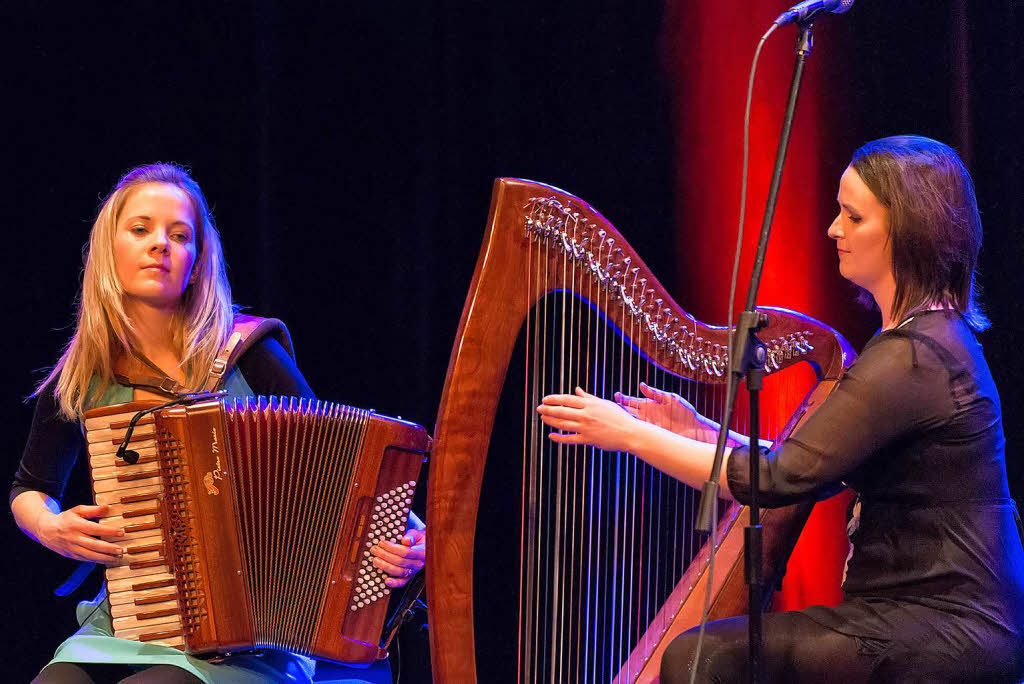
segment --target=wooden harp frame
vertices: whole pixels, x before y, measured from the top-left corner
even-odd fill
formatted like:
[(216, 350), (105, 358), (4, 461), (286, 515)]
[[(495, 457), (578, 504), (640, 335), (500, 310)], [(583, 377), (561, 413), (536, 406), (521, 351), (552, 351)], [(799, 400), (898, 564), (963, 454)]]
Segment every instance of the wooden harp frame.
[[(626, 331), (629, 316), (645, 328), (641, 340), (629, 340), (647, 358), (671, 374), (702, 382), (723, 382), (727, 365), (727, 329), (700, 323), (679, 307), (617, 230), (590, 205), (557, 188), (521, 179), (500, 178), (495, 181), (486, 233), (457, 332), (439, 408), (428, 486), (427, 523), (431, 538), (427, 551), (427, 586), (432, 667), (435, 681), (460, 683), (476, 681), (473, 605), (474, 539), (479, 498), (492, 427), (513, 347), (530, 308), (547, 293), (570, 288), (580, 279), (574, 268), (571, 283), (561, 268), (550, 268), (548, 282), (525, 285), (530, 241), (548, 241), (552, 260), (570, 259), (619, 304), (601, 312), (609, 322)], [(792, 431), (827, 397), (856, 356), (851, 347), (836, 331), (806, 316), (784, 309), (760, 308), (769, 315), (769, 326), (759, 334), (769, 347), (768, 371), (772, 373), (804, 360), (811, 364), (819, 380), (784, 428), (780, 438)], [(707, 543), (677, 585), (662, 611), (673, 605), (674, 615), (661, 616), (670, 627), (645, 636), (631, 654), (624, 671), (641, 674), (628, 681), (656, 680), (661, 654), (671, 638), (698, 623), (706, 585)], [(744, 613), (748, 595), (743, 577), (742, 528), (748, 518), (746, 507), (734, 504), (720, 516), (711, 619)], [(781, 576), (786, 561), (813, 503), (765, 511), (765, 578), (767, 583)], [(638, 298), (626, 293), (625, 274), (635, 283), (633, 268), (645, 284)]]

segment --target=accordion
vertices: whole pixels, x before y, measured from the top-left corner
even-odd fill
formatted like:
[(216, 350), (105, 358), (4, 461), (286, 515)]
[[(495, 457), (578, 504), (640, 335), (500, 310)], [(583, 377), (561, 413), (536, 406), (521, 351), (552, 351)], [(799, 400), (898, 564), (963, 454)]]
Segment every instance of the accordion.
[(106, 582), (115, 636), (176, 647), (195, 655), (216, 655), (256, 649), (285, 650), (339, 662), (366, 663), (386, 655), (379, 645), (389, 596), (384, 573), (373, 565), (369, 549), (383, 539), (397, 543), (405, 532), (415, 487), (431, 439), (421, 426), (346, 406), (305, 398), (253, 398), (216, 400), (161, 409), (138, 420), (129, 440), (130, 458), (117, 455), (130, 422), (138, 412), (159, 406), (158, 402), (135, 402), (86, 411), (85, 425), (95, 502), (111, 506), (102, 522), (123, 527), (126, 536), (115, 541), (126, 549), (120, 565), (106, 568)]

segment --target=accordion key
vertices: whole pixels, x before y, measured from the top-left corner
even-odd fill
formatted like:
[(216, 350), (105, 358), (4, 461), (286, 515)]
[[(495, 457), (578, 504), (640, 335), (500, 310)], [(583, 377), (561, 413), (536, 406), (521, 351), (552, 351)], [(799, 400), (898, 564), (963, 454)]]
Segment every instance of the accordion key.
[(384, 582), (386, 575), (372, 564), (371, 547), (383, 540), (398, 542), (404, 534), (419, 473), (430, 439), (421, 426), (347, 406), (309, 399), (252, 397), (211, 401), (162, 409), (138, 421), (128, 447), (139, 456), (133, 464), (116, 455), (135, 413), (156, 406), (157, 402), (132, 402), (85, 412), (85, 425), (95, 500), (111, 507), (103, 522), (123, 527), (126, 535), (114, 540), (126, 549), (120, 565), (106, 569), (106, 582), (115, 636), (179, 648), (197, 656), (265, 649), (286, 650), (338, 662), (365, 663), (387, 655), (378, 647), (390, 591)]

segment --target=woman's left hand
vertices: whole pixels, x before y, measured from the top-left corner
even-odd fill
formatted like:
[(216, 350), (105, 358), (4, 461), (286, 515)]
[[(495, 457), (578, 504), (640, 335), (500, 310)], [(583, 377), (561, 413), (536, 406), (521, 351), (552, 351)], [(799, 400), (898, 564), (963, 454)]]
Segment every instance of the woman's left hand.
[(639, 427), (644, 425), (616, 403), (596, 397), (577, 387), (574, 394), (557, 394), (545, 396), (537, 410), (544, 423), (560, 431), (549, 433), (550, 440), (563, 444), (585, 444), (609, 451), (629, 451), (632, 439)]
[(374, 556), (373, 564), (389, 575), (385, 580), (385, 584), (392, 589), (401, 587), (408, 583), (411, 578), (425, 566), (425, 548), (426, 530), (411, 526), (398, 544), (387, 541), (381, 541), (370, 549), (370, 554)]

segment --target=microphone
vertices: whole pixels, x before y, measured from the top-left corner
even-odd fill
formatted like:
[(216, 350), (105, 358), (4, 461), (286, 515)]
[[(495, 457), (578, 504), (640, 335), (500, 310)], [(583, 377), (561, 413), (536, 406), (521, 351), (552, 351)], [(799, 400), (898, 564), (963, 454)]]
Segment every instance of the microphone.
[(803, 23), (820, 12), (843, 13), (847, 11), (852, 7), (854, 0), (807, 0), (801, 2), (782, 14), (774, 21), (775, 25), (780, 27), (796, 22)]

